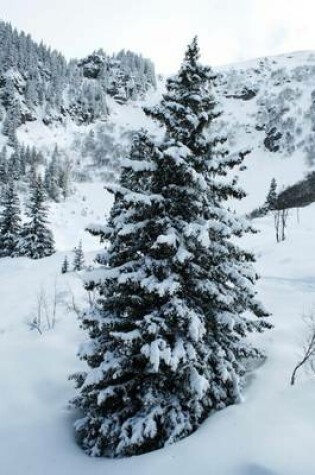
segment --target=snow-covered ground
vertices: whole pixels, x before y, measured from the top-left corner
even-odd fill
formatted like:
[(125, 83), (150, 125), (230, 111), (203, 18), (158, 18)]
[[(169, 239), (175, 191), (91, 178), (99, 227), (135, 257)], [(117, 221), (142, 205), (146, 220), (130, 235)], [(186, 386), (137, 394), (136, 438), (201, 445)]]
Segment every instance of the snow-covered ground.
[[(109, 212), (113, 197), (104, 191), (101, 183), (76, 184), (77, 192), (64, 203), (51, 204), (50, 217), (58, 252), (49, 258), (34, 262), (25, 258), (0, 260), (0, 475), (162, 475), (276, 475), (315, 475), (315, 459), (312, 452), (315, 431), (315, 375), (300, 372), (295, 388), (289, 385), (291, 373), (300, 355), (306, 330), (302, 316), (315, 308), (315, 205), (301, 210), (299, 221), (294, 210), (290, 214), (287, 240), (279, 245), (275, 241), (272, 215), (255, 222), (261, 233), (244, 238), (243, 244), (254, 250), (258, 258), (257, 269), (262, 277), (258, 285), (261, 300), (272, 313), (273, 330), (257, 337), (259, 345), (265, 348), (268, 357), (265, 363), (251, 375), (242, 403), (212, 415), (195, 434), (172, 446), (144, 456), (120, 460), (91, 459), (74, 442), (72, 423), (77, 418), (67, 403), (74, 394), (73, 384), (68, 381), (68, 376), (83, 366), (76, 356), (78, 345), (86, 336), (80, 328), (74, 307), (88, 306), (88, 297), (82, 286), (82, 275), (71, 272), (62, 276), (60, 272), (65, 254), (72, 260), (72, 250), (82, 238), (87, 264), (91, 264), (99, 245), (98, 241), (83, 230), (90, 223), (102, 223)], [(272, 177), (276, 178), (280, 189), (299, 180), (309, 170), (302, 145), (289, 156), (284, 152), (269, 152), (263, 145), (263, 132), (256, 129), (258, 102), (268, 92), (269, 85), (262, 77), (258, 96), (249, 101), (221, 97), (225, 120), (229, 123), (234, 151), (248, 147), (253, 151), (246, 159), (247, 170), (240, 174), (240, 182), (249, 195), (237, 207), (240, 212), (247, 212), (263, 203)], [(36, 146), (48, 154), (58, 142), (59, 148), (75, 161), (80, 155), (73, 142), (78, 135), (86, 135), (93, 126), (79, 127), (70, 122), (46, 127), (39, 120), (19, 127), (18, 137), (21, 142)], [(125, 132), (148, 126), (151, 132), (158, 133), (153, 123), (143, 114), (141, 102), (120, 106), (112, 102), (109, 124), (118, 143)], [(291, 112), (304, 124), (301, 142), (308, 137), (310, 125), (308, 114), (314, 75), (304, 77), (300, 88), (298, 79), (290, 85), (303, 91), (297, 102), (302, 110), (294, 112), (295, 103), (291, 103)], [(314, 56), (306, 52), (270, 59), (271, 71), (293, 68), (315, 63)], [(32, 323), (38, 312), (39, 298), (47, 306), (50, 328), (42, 305), (42, 320), (39, 330), (32, 328)], [(157, 103), (163, 89), (162, 80), (158, 89), (146, 98), (145, 105)], [(255, 61), (234, 66), (237, 70), (244, 70), (244, 79), (259, 63)], [(52, 326), (53, 301), (57, 294), (56, 321)], [(288, 85), (280, 83), (280, 91)], [(4, 138), (0, 134), (0, 147)]]
[[(0, 475), (161, 475), (190, 475), (194, 473), (201, 475), (315, 475), (315, 463), (313, 451), (315, 431), (315, 376), (301, 372), (294, 388), (289, 383), (291, 372), (299, 357), (305, 335), (305, 325), (301, 316), (315, 307), (315, 249), (314, 245), (315, 225), (315, 205), (301, 210), (299, 224), (295, 212), (290, 213), (287, 241), (279, 244), (275, 242), (272, 215), (255, 222), (261, 233), (244, 239), (243, 244), (255, 250), (258, 257), (257, 268), (262, 277), (258, 285), (260, 296), (266, 306), (273, 314), (274, 329), (258, 337), (259, 345), (265, 348), (268, 356), (267, 360), (251, 377), (242, 403), (212, 415), (195, 434), (172, 446), (143, 456), (119, 460), (93, 459), (85, 455), (74, 441), (72, 425), (76, 416), (68, 406), (68, 401), (74, 394), (73, 384), (67, 380), (70, 374), (81, 368), (82, 363), (76, 357), (77, 346), (86, 336), (80, 329), (72, 298), (75, 294), (75, 306), (88, 306), (87, 294), (83, 289), (80, 274), (70, 273), (61, 276), (60, 270), (65, 253), (70, 257), (72, 249), (82, 236), (87, 262), (91, 263), (99, 244), (96, 239), (86, 236), (83, 230), (88, 223), (103, 220), (108, 213), (112, 198), (104, 191), (101, 184), (78, 185), (78, 194), (65, 203), (53, 206), (51, 218), (59, 252), (48, 258), (36, 262), (25, 258), (0, 260), (0, 401)], [(50, 318), (55, 287), (58, 299), (55, 328), (48, 329), (44, 314), (40, 333), (29, 326), (37, 313), (37, 298), (45, 293)]]
[(82, 239), (83, 248), (90, 251), (99, 249), (99, 241), (84, 230), (90, 224), (102, 224), (108, 215), (113, 201), (113, 196), (104, 190), (104, 184), (100, 183), (84, 183), (76, 185), (76, 193), (68, 198), (66, 202), (58, 203), (51, 203), (50, 208), (50, 219), (56, 243), (57, 249), (64, 251), (71, 251), (78, 243)]

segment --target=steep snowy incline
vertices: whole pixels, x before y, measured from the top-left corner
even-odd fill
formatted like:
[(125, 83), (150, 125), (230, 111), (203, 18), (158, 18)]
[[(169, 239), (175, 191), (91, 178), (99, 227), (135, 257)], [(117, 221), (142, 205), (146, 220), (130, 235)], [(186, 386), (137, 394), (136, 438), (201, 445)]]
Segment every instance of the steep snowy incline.
[[(255, 222), (262, 232), (247, 239), (247, 246), (254, 249), (258, 256), (257, 267), (262, 276), (259, 285), (260, 296), (268, 309), (273, 313), (274, 330), (258, 337), (258, 344), (265, 348), (268, 357), (265, 363), (250, 376), (243, 403), (224, 410), (210, 417), (196, 433), (171, 447), (144, 456), (120, 460), (93, 459), (86, 456), (76, 444), (73, 438), (72, 424), (75, 416), (68, 406), (68, 401), (74, 393), (71, 382), (67, 381), (68, 375), (82, 367), (76, 356), (78, 345), (85, 337), (79, 327), (72, 297), (75, 292), (75, 306), (88, 306), (88, 297), (82, 287), (80, 274), (71, 273), (59, 275), (65, 251), (39, 261), (32, 261), (24, 258), (0, 260), (1, 285), (0, 290), (1, 313), (0, 330), (0, 391), (1, 395), (0, 416), (0, 472), (9, 475), (67, 475), (71, 473), (78, 475), (100, 475), (106, 473), (113, 475), (190, 475), (195, 472), (201, 475), (313, 475), (315, 471), (313, 452), (315, 406), (314, 402), (315, 376), (301, 372), (295, 388), (289, 386), (290, 374), (299, 356), (305, 334), (305, 325), (301, 315), (313, 308), (315, 287), (314, 264), (315, 205), (300, 211), (300, 224), (292, 212), (289, 219), (287, 240), (279, 245), (275, 243), (272, 215)], [(81, 229), (89, 217), (80, 215), (81, 199), (71, 202), (60, 212), (54, 212), (54, 229), (59, 247), (69, 252), (80, 236)], [(56, 325), (48, 331), (43, 313), (42, 334), (30, 328), (30, 324), (36, 315), (37, 299), (44, 290), (48, 305), (53, 297), (56, 284), (58, 300)], [(80, 193), (86, 195), (86, 206), (91, 207), (96, 195), (97, 213), (105, 213), (110, 203), (108, 197), (98, 184), (80, 189)], [(88, 263), (92, 262), (94, 251), (100, 246), (88, 238), (84, 243), (85, 251), (94, 250), (86, 255)], [(74, 217), (70, 227), (67, 223), (68, 216)], [(72, 230), (73, 225), (79, 233), (75, 236)]]
[(217, 68), (217, 88), (223, 113), (222, 118), (222, 126), (225, 132), (227, 126), (230, 147), (232, 151), (245, 150), (251, 151), (245, 161), (248, 170), (241, 173), (240, 179), (249, 197), (242, 202), (241, 207), (245, 212), (263, 204), (272, 178), (276, 178), (279, 190), (301, 179), (306, 173), (314, 168), (315, 146), (315, 134), (314, 130), (315, 118), (314, 98), (315, 58), (314, 51), (304, 51), (257, 59), (242, 63), (229, 65)]

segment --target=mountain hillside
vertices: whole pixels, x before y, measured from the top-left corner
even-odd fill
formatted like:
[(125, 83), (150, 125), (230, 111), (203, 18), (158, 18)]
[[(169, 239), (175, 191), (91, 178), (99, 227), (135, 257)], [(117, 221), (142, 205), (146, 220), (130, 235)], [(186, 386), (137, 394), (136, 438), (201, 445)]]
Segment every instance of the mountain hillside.
[(10, 24), (0, 22), (0, 96), (2, 127), (2, 132), (12, 141), (14, 137), (14, 132), (20, 125), (36, 120), (40, 120), (47, 125), (53, 122), (64, 123), (69, 116), (76, 124), (87, 124), (99, 119), (104, 121), (109, 113), (107, 98), (111, 97), (118, 103), (124, 103), (129, 100), (134, 100), (143, 96), (147, 90), (156, 86), (156, 81), (153, 62), (129, 51), (122, 51), (114, 55), (108, 55), (102, 50), (98, 50), (86, 58), (68, 61), (61, 54), (41, 44), (35, 43), (30, 36), (13, 29)]
[[(145, 116), (142, 107), (158, 102), (164, 87), (164, 80), (156, 78), (152, 62), (130, 52), (122, 52), (112, 56), (100, 50), (83, 59), (67, 62), (62, 55), (32, 41), (30, 36), (17, 32), (8, 24), (0, 23), (0, 187), (4, 189), (10, 174), (14, 180), (23, 205), (29, 195), (36, 172), (42, 172), (49, 199), (48, 223), (54, 234), (57, 253), (37, 261), (24, 257), (0, 259), (0, 297), (1, 307), (0, 330), (0, 465), (6, 475), (80, 475), (109, 473), (113, 475), (190, 475), (195, 472), (201, 475), (314, 475), (315, 465), (312, 451), (314, 431), (314, 375), (300, 371), (296, 387), (289, 386), (291, 373), (301, 354), (308, 331), (302, 316), (314, 310), (314, 262), (315, 204), (303, 208), (298, 218), (291, 212), (288, 219), (287, 240), (276, 243), (273, 217), (271, 213), (254, 222), (260, 233), (244, 237), (244, 246), (257, 255), (257, 270), (261, 276), (257, 288), (275, 326), (270, 332), (253, 337), (266, 352), (267, 359), (260, 369), (249, 374), (242, 403), (231, 406), (209, 418), (197, 432), (176, 444), (140, 457), (112, 460), (89, 458), (78, 448), (73, 436), (73, 424), (76, 416), (67, 404), (74, 394), (73, 383), (68, 381), (69, 375), (82, 370), (84, 365), (75, 355), (85, 336), (77, 317), (96, 297), (83, 288), (84, 271), (73, 271), (74, 248), (82, 240), (86, 268), (92, 266), (97, 252), (103, 244), (84, 231), (90, 223), (104, 225), (114, 198), (104, 188), (104, 182), (118, 180), (122, 158), (127, 154), (133, 132), (145, 126), (151, 134), (158, 135), (162, 132)], [(239, 204), (230, 203), (245, 213), (264, 203), (272, 177), (276, 178), (279, 190), (297, 182), (314, 169), (315, 135), (315, 52), (298, 52), (214, 69), (216, 76), (216, 91), (223, 113), (217, 121), (217, 130), (227, 133), (231, 154), (245, 154), (246, 171), (240, 170), (240, 181), (249, 196)], [(60, 273), (66, 256), (69, 263), (69, 273)]]
[[(0, 145), (8, 145), (8, 157), (19, 146), (35, 146), (44, 156), (43, 165), (48, 164), (56, 146), (71, 172), (75, 181), (97, 179), (116, 180), (119, 174), (120, 160), (126, 154), (133, 132), (141, 127), (149, 128), (151, 133), (160, 133), (142, 112), (142, 107), (157, 101), (163, 89), (163, 81), (156, 78), (153, 62), (127, 50), (110, 56), (101, 49), (82, 59), (68, 61), (59, 53), (32, 41), (31, 37), (23, 32), (19, 33), (6, 23), (0, 22)], [(247, 212), (264, 202), (271, 179), (276, 178), (279, 191), (303, 178), (306, 173), (313, 169), (315, 152), (315, 53), (305, 51), (259, 59), (237, 64), (215, 68), (217, 93), (223, 113), (217, 127), (228, 131), (229, 144), (232, 153), (246, 152), (247, 171), (241, 173), (241, 183), (251, 196), (241, 204), (241, 209)], [(261, 177), (258, 184), (253, 180), (257, 174)]]
[[(0, 146), (3, 147), (0, 154), (0, 185), (5, 184), (13, 173), (21, 191), (27, 188), (33, 174), (39, 171), (46, 176), (52, 167), (59, 171), (53, 179), (57, 181), (57, 193), (50, 193), (48, 185), (45, 192), (55, 201), (59, 201), (59, 197), (69, 195), (71, 178), (75, 181), (88, 180), (105, 171), (107, 180), (116, 180), (119, 173), (119, 160), (125, 154), (132, 131), (132, 125), (127, 122), (135, 115), (133, 111), (135, 104), (144, 100), (148, 93), (155, 94), (157, 83), (153, 62), (131, 51), (121, 51), (110, 56), (101, 49), (80, 60), (75, 59), (67, 61), (62, 54), (32, 40), (31, 36), (17, 31), (8, 23), (0, 22)], [(61, 175), (67, 176), (66, 190), (62, 190)], [(124, 109), (125, 121), (118, 119)], [(46, 183), (52, 180), (47, 178)]]
[(311, 52), (298, 52), (290, 54), (259, 59), (243, 63), (218, 68), (217, 85), (221, 99), (223, 114), (222, 119), (229, 127), (229, 140), (233, 150), (245, 149), (252, 152), (248, 155), (246, 162), (248, 169), (242, 176), (241, 180), (250, 196), (242, 205), (248, 210), (252, 207), (262, 204), (266, 196), (271, 179), (275, 177), (279, 186), (279, 191), (284, 187), (297, 181), (314, 168), (315, 150), (315, 88), (314, 84), (315, 74), (315, 54)]

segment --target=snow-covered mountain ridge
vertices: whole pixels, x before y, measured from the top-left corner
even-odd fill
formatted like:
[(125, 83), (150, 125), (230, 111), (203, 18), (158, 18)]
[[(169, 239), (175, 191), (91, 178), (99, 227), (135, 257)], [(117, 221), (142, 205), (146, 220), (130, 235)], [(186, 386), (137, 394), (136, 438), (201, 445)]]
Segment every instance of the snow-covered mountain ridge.
[[(158, 133), (156, 126), (143, 114), (142, 107), (157, 101), (163, 90), (163, 81), (156, 80), (153, 62), (129, 51), (110, 56), (100, 49), (84, 59), (67, 62), (61, 54), (51, 50), (42, 44), (38, 45), (25, 33), (19, 33), (3, 21), (0, 26), (0, 145), (16, 146), (16, 142), (35, 147), (49, 158), (57, 145), (60, 152), (71, 163), (75, 179), (83, 180), (99, 178), (109, 180), (118, 179), (121, 158), (126, 155), (133, 132), (143, 126), (153, 133)], [(231, 153), (237, 153), (241, 150), (252, 151), (246, 158), (247, 171), (240, 174), (241, 183), (250, 196), (242, 204), (242, 210), (248, 211), (263, 203), (271, 180), (275, 176), (280, 189), (298, 181), (312, 168), (315, 149), (315, 52), (304, 51), (257, 59), (241, 63), (214, 68), (216, 75), (216, 92), (223, 113), (217, 125), (227, 131)], [(258, 185), (252, 178), (257, 174), (260, 178)]]
[[(75, 180), (86, 180), (95, 178), (95, 174), (106, 171), (108, 179), (115, 180), (119, 171), (119, 160), (124, 154), (132, 132), (128, 117), (134, 117), (134, 105), (143, 101), (149, 92), (154, 95), (157, 87), (157, 81), (152, 61), (130, 51), (123, 50), (116, 54), (110, 55), (99, 49), (83, 59), (67, 61), (61, 53), (53, 51), (42, 43), (38, 44), (28, 35), (13, 29), (9, 23), (0, 22), (0, 147), (7, 147), (1, 150), (0, 163), (0, 183), (5, 184), (12, 170), (15, 170), (15, 180), (21, 182), (19, 186), (22, 190), (26, 187), (32, 172), (45, 172), (55, 149), (59, 152), (59, 165), (71, 171)], [(121, 110), (125, 111), (126, 121), (120, 121)], [(33, 155), (29, 151), (36, 146)], [(25, 161), (25, 154), (29, 157)]]
[[(240, 174), (241, 183), (251, 196), (241, 206), (247, 211), (263, 203), (271, 180), (274, 176), (279, 184), (279, 190), (300, 180), (309, 171), (313, 169), (313, 159), (315, 152), (315, 109), (314, 104), (315, 54), (311, 52), (298, 52), (213, 69), (217, 75), (216, 84), (216, 92), (223, 113), (218, 122), (218, 127), (228, 131), (229, 146), (232, 153), (237, 153), (241, 150), (251, 150), (245, 162), (248, 169)], [(119, 171), (119, 160), (127, 151), (133, 132), (141, 127), (147, 128), (153, 133), (158, 133), (156, 126), (143, 114), (142, 107), (157, 101), (163, 91), (163, 81), (157, 81), (157, 89), (150, 89), (141, 100), (129, 101), (120, 104), (112, 97), (107, 96), (107, 107), (110, 112), (105, 121), (97, 119), (93, 123), (80, 125), (70, 117), (61, 123), (56, 122), (46, 125), (39, 116), (35, 122), (28, 122), (17, 129), (17, 136), (21, 143), (34, 144), (47, 153), (56, 145), (69, 156), (76, 160), (77, 167), (96, 171), (114, 169), (116, 176)], [(257, 173), (261, 180), (253, 186), (253, 177)]]

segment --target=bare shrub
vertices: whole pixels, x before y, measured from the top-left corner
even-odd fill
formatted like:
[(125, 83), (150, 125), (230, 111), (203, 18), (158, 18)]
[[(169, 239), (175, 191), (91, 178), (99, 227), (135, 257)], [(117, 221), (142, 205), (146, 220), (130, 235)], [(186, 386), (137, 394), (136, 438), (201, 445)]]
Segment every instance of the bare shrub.
[(309, 314), (304, 317), (305, 322), (307, 329), (307, 334), (303, 348), (303, 354), (301, 358), (296, 365), (292, 373), (290, 381), (291, 385), (295, 384), (297, 376), (297, 372), (304, 366), (309, 367), (315, 374), (315, 316), (314, 312), (310, 312)]
[(54, 328), (56, 324), (57, 314), (57, 310), (59, 303), (57, 283), (57, 277), (54, 282), (53, 290), (52, 295), (48, 297), (45, 289), (42, 285), (39, 290), (36, 297), (36, 305), (35, 312), (33, 317), (29, 323), (30, 328), (38, 331), (39, 334), (41, 334), (46, 330), (50, 330)]
[(276, 241), (279, 242), (283, 241), (287, 238), (285, 233), (287, 225), (287, 222), (289, 214), (289, 210), (287, 209), (277, 209), (273, 211), (274, 217), (274, 224), (276, 235)]

